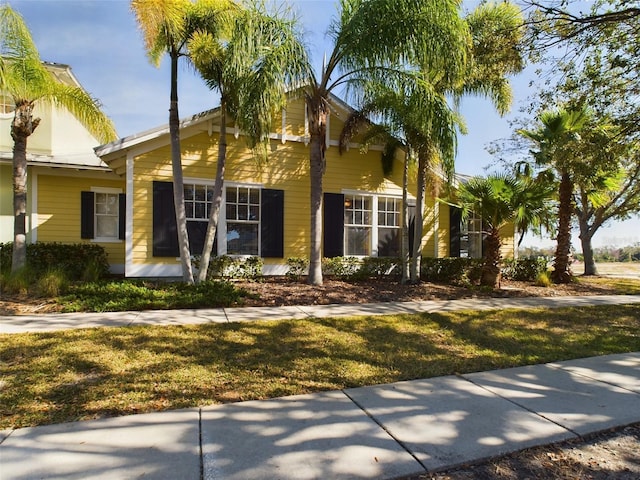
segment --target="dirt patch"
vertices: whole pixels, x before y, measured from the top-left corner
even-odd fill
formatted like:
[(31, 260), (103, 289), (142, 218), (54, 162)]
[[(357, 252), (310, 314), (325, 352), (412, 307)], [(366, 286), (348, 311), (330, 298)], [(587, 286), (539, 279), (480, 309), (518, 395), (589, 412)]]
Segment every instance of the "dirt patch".
[(552, 445), (532, 448), (476, 464), (438, 473), (406, 477), (401, 480), (469, 480), (473, 479), (492, 480), (522, 480), (526, 479), (547, 480), (636, 480), (640, 478), (640, 423), (629, 426)]

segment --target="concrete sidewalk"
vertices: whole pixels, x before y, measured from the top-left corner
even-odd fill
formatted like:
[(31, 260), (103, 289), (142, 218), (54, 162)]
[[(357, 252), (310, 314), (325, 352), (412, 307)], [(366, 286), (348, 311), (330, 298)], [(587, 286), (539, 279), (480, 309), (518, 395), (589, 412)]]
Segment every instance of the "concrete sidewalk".
[(252, 307), (179, 310), (158, 310), (133, 312), (79, 313), (8, 316), (0, 316), (0, 334), (55, 331), (76, 328), (111, 327), (139, 325), (169, 325), (219, 323), (270, 320), (399, 314), (407, 314), (467, 310), (484, 310), (514, 308), (551, 308), (599, 305), (614, 305), (640, 303), (640, 295), (604, 295), (594, 296), (523, 297), (519, 298), (481, 298), (408, 302), (390, 302), (367, 304), (344, 304), (268, 307)]
[(118, 479), (143, 478), (175, 480), (222, 479), (390, 479), (439, 469), (640, 421), (640, 352), (463, 375), (443, 377), (291, 397), (30, 428), (4, 432), (0, 438), (0, 477), (5, 480), (48, 479)]

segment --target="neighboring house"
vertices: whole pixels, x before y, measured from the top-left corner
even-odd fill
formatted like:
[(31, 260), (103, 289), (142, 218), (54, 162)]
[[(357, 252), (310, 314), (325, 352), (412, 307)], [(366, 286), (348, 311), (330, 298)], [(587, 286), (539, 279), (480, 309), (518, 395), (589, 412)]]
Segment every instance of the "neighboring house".
[[(47, 105), (38, 105), (35, 114), (43, 120), (28, 141), (28, 242), (96, 242), (105, 247), (112, 271), (131, 277), (181, 277), (173, 199), (169, 132), (166, 126), (133, 135), (96, 148), (97, 142), (69, 112)], [(220, 220), (213, 254), (264, 257), (264, 274), (285, 274), (287, 258), (309, 256), (310, 220), (309, 139), (303, 98), (292, 98), (277, 120), (278, 130), (270, 135), (268, 160), (257, 161), (233, 121), (229, 122), (226, 178)], [(357, 142), (341, 155), (338, 146), (341, 129), (352, 109), (337, 98), (332, 96), (327, 141), (325, 182), (323, 256), (399, 256), (403, 154), (399, 151), (391, 175), (384, 177), (381, 164), (381, 147), (362, 148)], [(188, 226), (192, 255), (201, 254), (215, 178), (219, 131), (219, 109), (214, 109), (181, 121), (181, 144)], [(461, 225), (457, 210), (428, 197), (423, 229), (422, 254), (429, 257), (480, 255), (482, 239), (479, 220)], [(0, 119), (0, 241), (7, 242), (13, 238), (11, 137), (12, 105), (4, 99)], [(68, 66), (48, 63), (48, 68), (62, 82), (79, 85)], [(513, 254), (513, 234), (505, 236), (504, 256)], [(415, 184), (410, 184), (410, 204), (415, 205)]]
[[(117, 175), (95, 154), (94, 149), (98, 142), (69, 111), (49, 104), (36, 104), (33, 116), (41, 118), (41, 122), (27, 142), (28, 177), (27, 220), (27, 241), (75, 243), (83, 241), (97, 242), (105, 247), (112, 271), (116, 273), (124, 273), (124, 228), (119, 223), (119, 209), (124, 210), (124, 192), (125, 182)], [(0, 94), (0, 243), (13, 241), (13, 190), (11, 122), (14, 116), (14, 106), (11, 98)], [(68, 65), (45, 63), (46, 67), (60, 82), (75, 86), (81, 86)], [(81, 208), (81, 198), (85, 198), (84, 209)]]

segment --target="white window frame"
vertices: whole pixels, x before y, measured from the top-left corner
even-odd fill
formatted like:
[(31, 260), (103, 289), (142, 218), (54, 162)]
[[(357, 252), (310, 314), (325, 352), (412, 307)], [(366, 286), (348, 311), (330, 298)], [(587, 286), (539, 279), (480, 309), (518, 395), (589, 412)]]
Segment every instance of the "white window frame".
[[(348, 224), (344, 221), (344, 233), (343, 248), (344, 256), (357, 257), (355, 258), (378, 257), (379, 228), (396, 228), (401, 229), (402, 217), (402, 196), (388, 193), (377, 193), (354, 190), (343, 190), (342, 193), (345, 197), (352, 196), (369, 197), (371, 200), (371, 224), (364, 225), (354, 224)], [(370, 255), (354, 255), (347, 253), (347, 236), (346, 231), (348, 227), (357, 227), (362, 226), (371, 228), (370, 239), (370, 243), (369, 247)], [(396, 227), (384, 225), (380, 225), (378, 217), (379, 209), (379, 202), (381, 198), (390, 198), (399, 200), (400, 205), (398, 221), (399, 225)]]
[[(120, 238), (119, 225), (120, 227), (119, 195), (122, 194), (122, 189), (106, 187), (91, 187), (90, 191), (94, 193), (94, 213), (93, 217), (94, 227), (94, 238), (90, 241), (97, 243), (114, 243), (123, 242)], [(97, 194), (116, 195), (116, 205), (119, 212), (115, 215), (116, 221), (116, 232), (115, 236), (101, 237), (97, 235), (98, 229), (98, 217), (103, 215), (97, 213)]]
[[(228, 255), (234, 258), (247, 258), (261, 255), (262, 247), (261, 229), (263, 216), (262, 211), (262, 190), (264, 186), (258, 183), (242, 182), (225, 182), (223, 186), (223, 198), (219, 220), (219, 224), (222, 228), (218, 229), (218, 246), (219, 255)], [(228, 220), (226, 215), (227, 207), (227, 188), (247, 188), (259, 190), (259, 206), (258, 213), (259, 217), (258, 221), (248, 221)], [(228, 227), (228, 222), (236, 223), (257, 224), (258, 228), (257, 232), (258, 237), (257, 254), (232, 254), (228, 253), (227, 235)]]
[[(195, 213), (195, 204), (204, 202), (200, 201), (195, 200), (195, 191), (193, 200), (187, 200), (185, 196), (185, 213), (187, 221), (197, 221), (208, 222), (209, 218), (209, 207), (212, 207), (213, 203), (213, 198), (210, 202), (206, 198), (206, 193), (204, 204), (205, 204), (205, 218), (198, 218), (194, 216), (189, 216), (187, 213), (187, 202), (190, 202), (194, 204), (194, 215)], [(196, 186), (206, 187), (207, 192), (210, 188), (212, 192), (215, 186), (215, 182), (207, 181), (190, 180), (189, 181), (185, 180), (183, 182), (183, 191), (186, 186), (198, 187)]]
[[(460, 255), (461, 257), (472, 258), (482, 258), (482, 245), (483, 231), (482, 218), (473, 212), (466, 221), (461, 222), (460, 231), (461, 239), (467, 238), (465, 240), (461, 240), (466, 243), (466, 248), (465, 250), (461, 244)], [(475, 243), (473, 250), (480, 250), (475, 252), (475, 255), (472, 255), (472, 243)]]

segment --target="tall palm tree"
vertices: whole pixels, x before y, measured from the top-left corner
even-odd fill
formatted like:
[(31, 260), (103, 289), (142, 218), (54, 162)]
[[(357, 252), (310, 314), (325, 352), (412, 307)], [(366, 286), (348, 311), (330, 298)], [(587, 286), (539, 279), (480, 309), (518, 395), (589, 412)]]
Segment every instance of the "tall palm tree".
[(131, 0), (131, 7), (141, 30), (150, 61), (157, 66), (165, 54), (169, 54), (171, 65), (170, 72), (170, 90), (169, 131), (170, 135), (174, 201), (178, 235), (178, 241), (182, 268), (183, 280), (188, 283), (194, 283), (191, 261), (184, 200), (184, 191), (179, 129), (178, 92), (178, 65), (181, 57), (189, 61), (189, 51), (190, 43), (194, 38), (207, 32), (218, 31), (226, 23), (223, 19), (238, 7), (232, 0), (149, 0)]
[(465, 183), (461, 183), (458, 193), (459, 205), (462, 211), (462, 219), (466, 220), (473, 214), (479, 215), (482, 219), (483, 225), (483, 232), (486, 236), (484, 244), (484, 261), (482, 269), (481, 284), (495, 288), (500, 284), (502, 238), (499, 231), (513, 221), (517, 230), (523, 235), (530, 227), (544, 223), (549, 215), (549, 203), (553, 190), (553, 186), (542, 182), (535, 182), (517, 177), (509, 174), (492, 174), (486, 177), (474, 177)]
[(43, 65), (29, 30), (22, 17), (7, 4), (0, 5), (0, 91), (11, 97), (15, 105), (15, 112), (11, 127), (11, 135), (14, 141), (13, 164), (14, 241), (12, 263), (12, 271), (17, 271), (26, 265), (26, 258), (27, 164), (26, 156), (28, 137), (34, 132), (40, 122), (40, 118), (33, 118), (34, 107), (39, 104), (52, 104), (66, 109), (75, 116), (88, 131), (100, 141), (105, 143), (116, 138), (115, 128), (112, 123), (101, 110), (99, 102), (81, 88), (60, 83)]
[[(464, 19), (472, 37), (467, 52), (463, 78), (447, 77), (439, 71), (420, 70), (411, 72), (399, 72), (392, 76), (386, 75), (379, 79), (368, 78), (363, 91), (362, 113), (368, 115), (373, 113), (384, 122), (389, 124), (389, 128), (417, 153), (418, 165), (415, 224), (421, 227), (415, 228), (411, 258), (410, 278), (413, 283), (419, 280), (424, 202), (427, 184), (431, 185), (436, 193), (443, 176), (447, 179), (453, 178), (455, 154), (458, 130), (464, 131), (463, 121), (448, 103), (447, 97), (452, 97), (458, 101), (463, 95), (479, 95), (488, 97), (501, 115), (507, 112), (512, 100), (512, 93), (508, 75), (522, 71), (523, 61), (519, 49), (522, 39), (522, 14), (517, 6), (505, 2), (498, 4), (483, 4)], [(345, 130), (354, 130), (351, 125), (347, 125)]]
[(285, 106), (287, 90), (307, 82), (310, 77), (310, 69), (307, 54), (296, 28), (295, 20), (284, 15), (267, 13), (262, 4), (254, 4), (237, 11), (228, 32), (208, 32), (198, 37), (192, 45), (192, 56), (195, 64), (210, 88), (220, 93), (220, 128), (217, 167), (212, 206), (204, 242), (198, 281), (204, 281), (207, 276), (209, 262), (217, 228), (222, 199), (226, 158), (226, 133), (227, 113), (235, 120), (238, 127), (243, 130), (253, 147), (268, 139), (274, 113)]
[(537, 149), (531, 152), (533, 156), (535, 165), (543, 170), (548, 177), (550, 173), (555, 174), (558, 187), (557, 193), (558, 201), (558, 219), (554, 265), (552, 280), (556, 283), (568, 283), (572, 277), (569, 258), (571, 243), (571, 222), (574, 209), (573, 193), (574, 189), (573, 169), (576, 159), (574, 144), (580, 139), (580, 132), (587, 124), (591, 115), (586, 105), (545, 111), (539, 116), (540, 124), (535, 130), (519, 129), (518, 133), (533, 142)]
[(327, 118), (330, 114), (329, 99), (331, 93), (345, 84), (354, 89), (370, 76), (381, 78), (386, 74), (393, 75), (407, 65), (418, 65), (426, 71), (438, 72), (445, 81), (453, 82), (463, 74), (469, 38), (468, 30), (459, 14), (460, 3), (456, 0), (435, 0), (427, 2), (417, 2), (410, 0), (341, 0), (338, 15), (330, 25), (329, 34), (333, 41), (333, 48), (322, 69), (312, 81), (306, 93), (306, 103), (310, 141), (310, 187), (311, 219), (310, 260), (308, 282), (315, 285), (322, 285), (321, 254), (322, 220), (322, 182), (325, 169), (325, 159)]

